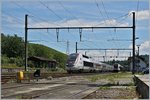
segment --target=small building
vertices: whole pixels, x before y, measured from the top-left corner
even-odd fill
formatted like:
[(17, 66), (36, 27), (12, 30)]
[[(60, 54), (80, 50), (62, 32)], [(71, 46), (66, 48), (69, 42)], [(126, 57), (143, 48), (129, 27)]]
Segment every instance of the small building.
[[(135, 70), (134, 68), (135, 72), (141, 72), (142, 70), (143, 69), (147, 67), (148, 67), (148, 65), (146, 61), (144, 60), (145, 59), (139, 56), (137, 57), (135, 57), (135, 68), (134, 66)], [(132, 62), (133, 64), (131, 56), (128, 60), (130, 65), (130, 71), (132, 71), (133, 67)]]
[(56, 60), (52, 60), (42, 57), (32, 56), (27, 59), (32, 62), (34, 65), (34, 67), (39, 68), (56, 68), (57, 62)]

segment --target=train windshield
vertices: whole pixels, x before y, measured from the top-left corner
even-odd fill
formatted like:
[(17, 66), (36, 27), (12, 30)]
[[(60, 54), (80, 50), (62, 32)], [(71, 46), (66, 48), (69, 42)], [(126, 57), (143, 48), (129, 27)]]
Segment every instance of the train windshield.
[(70, 55), (68, 60), (75, 61), (78, 55), (79, 54), (72, 54)]

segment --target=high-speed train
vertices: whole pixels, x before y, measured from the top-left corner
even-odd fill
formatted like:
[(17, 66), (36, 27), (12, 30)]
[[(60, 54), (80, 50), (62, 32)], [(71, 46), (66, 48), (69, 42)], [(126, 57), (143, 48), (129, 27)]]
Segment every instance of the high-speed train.
[(110, 65), (100, 62), (97, 62), (91, 58), (87, 56), (80, 53), (73, 53), (69, 55), (66, 65), (66, 69), (68, 73), (75, 72), (100, 72), (113, 71), (114, 69), (114, 67)]

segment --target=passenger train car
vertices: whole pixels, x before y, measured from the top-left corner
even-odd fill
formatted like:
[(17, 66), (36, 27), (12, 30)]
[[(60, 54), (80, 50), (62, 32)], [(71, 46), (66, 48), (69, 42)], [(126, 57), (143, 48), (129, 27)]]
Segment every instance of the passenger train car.
[(75, 72), (100, 72), (113, 71), (114, 67), (113, 69), (113, 66), (100, 62), (97, 62), (91, 58), (87, 56), (80, 53), (73, 53), (69, 55), (68, 60), (66, 65), (66, 69), (68, 73)]
[(116, 63), (112, 66), (114, 66), (114, 72), (122, 71), (120, 70), (123, 69), (123, 66), (117, 63)]

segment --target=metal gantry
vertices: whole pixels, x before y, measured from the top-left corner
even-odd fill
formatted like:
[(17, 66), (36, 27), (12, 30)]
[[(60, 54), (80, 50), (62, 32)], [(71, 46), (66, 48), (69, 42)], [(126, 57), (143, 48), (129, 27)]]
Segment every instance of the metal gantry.
[(25, 15), (25, 71), (27, 71), (28, 62), (27, 57), (28, 59), (28, 48), (27, 44), (28, 38), (28, 30), (34, 30), (47, 29), (45, 30), (52, 29), (56, 29), (57, 37), (57, 42), (58, 40), (59, 30), (62, 29), (68, 29), (66, 30), (73, 29), (78, 29), (79, 31), (80, 36), (80, 40), (81, 42), (82, 34), (82, 29), (93, 29), (91, 30), (96, 29), (109, 29), (107, 28), (112, 29), (110, 28), (116, 29), (118, 28), (131, 29), (133, 30), (133, 66), (132, 73), (134, 74), (135, 59), (135, 12), (133, 12), (133, 25), (131, 26), (126, 27), (126, 26), (111, 27), (106, 27), (100, 26), (102, 27), (98, 26), (100, 27), (83, 27), (85, 26), (77, 27), (28, 27), (28, 15)]
[[(96, 58), (103, 57), (105, 62), (105, 58), (111, 57), (110, 58), (114, 58), (115, 57), (115, 58), (118, 58), (119, 57), (119, 58), (125, 58), (130, 56), (119, 56), (119, 51), (121, 51), (121, 50), (126, 50), (126, 51), (133, 50), (129, 48), (107, 48), (107, 49), (104, 49), (104, 48), (87, 48), (85, 49), (85, 48), (77, 48), (77, 46), (76, 46), (76, 54), (78, 50), (88, 50), (89, 51), (89, 50), (99, 50), (100, 52), (102, 50), (105, 51), (105, 56), (92, 56), (92, 57), (96, 57)], [(112, 51), (117, 51), (117, 56), (107, 56), (106, 51), (112, 50)], [(131, 56), (130, 57), (131, 57)]]

